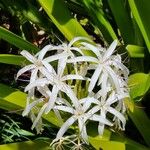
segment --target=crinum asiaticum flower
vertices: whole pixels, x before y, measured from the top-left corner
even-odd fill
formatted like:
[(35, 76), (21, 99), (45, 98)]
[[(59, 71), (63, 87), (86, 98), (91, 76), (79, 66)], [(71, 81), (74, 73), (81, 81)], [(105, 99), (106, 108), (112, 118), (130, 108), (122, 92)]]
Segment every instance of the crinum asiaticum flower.
[[(107, 119), (102, 116), (95, 115), (95, 113), (92, 108), (90, 111), (90, 103), (88, 102), (88, 98), (87, 98), (85, 103), (82, 103), (79, 107), (75, 108), (71, 106), (57, 106), (57, 104), (54, 108), (60, 111), (62, 111), (72, 114), (70, 118), (64, 123), (60, 129), (57, 134), (56, 139), (58, 139), (62, 138), (64, 134), (70, 126), (74, 124), (77, 120), (78, 124), (79, 132), (82, 139), (87, 143), (88, 143), (88, 138), (86, 128), (86, 124), (88, 120), (92, 119), (92, 121), (97, 121), (103, 124), (106, 124), (111, 126), (112, 124)], [(84, 102), (81, 100), (79, 100), (79, 102)]]
[[(113, 88), (114, 87), (119, 94), (120, 90), (120, 87), (116, 72), (119, 70), (122, 74), (123, 76), (127, 77), (129, 72), (128, 73), (128, 69), (120, 62), (120, 57), (114, 57), (114, 55), (112, 55), (117, 45), (117, 40), (115, 40), (106, 51), (103, 47), (102, 49), (89, 43), (87, 44), (84, 42), (85, 47), (88, 48), (93, 51), (96, 56), (97, 57), (89, 56), (81, 56), (68, 60), (68, 63), (83, 62), (90, 62), (93, 64), (90, 64), (89, 69), (94, 69), (94, 72), (91, 78), (90, 84), (88, 90), (90, 92), (93, 90), (96, 85), (97, 80), (98, 81), (98, 85), (102, 84), (103, 80), (107, 84), (109, 78), (109, 82), (111, 82)], [(107, 86), (106, 84), (105, 86)]]
[[(52, 90), (50, 95), (49, 96), (50, 98), (47, 105), (45, 112), (48, 113), (54, 106), (55, 102), (57, 98), (57, 96), (60, 91), (66, 93), (67, 95), (71, 100), (75, 107), (79, 107), (80, 104), (79, 104), (78, 100), (75, 95), (73, 91), (70, 86), (66, 84), (66, 81), (69, 80), (84, 80), (84, 78), (82, 76), (73, 74), (65, 75), (63, 77), (63, 71), (61, 69), (61, 64), (59, 63), (58, 62), (57, 74), (56, 72), (52, 67), (51, 69), (51, 73), (46, 73), (46, 78), (42, 78), (38, 79), (34, 82), (29, 84), (25, 89), (25, 91), (27, 91), (31, 90), (36, 87), (39, 87), (47, 85), (52, 85)], [(60, 64), (60, 66), (58, 65)]]
[[(112, 125), (119, 126), (119, 128), (124, 130), (126, 121), (124, 115), (126, 109), (124, 101), (125, 98), (129, 97), (129, 92), (127, 84), (127, 80), (129, 72), (127, 68), (122, 64), (121, 56), (119, 54), (115, 55), (114, 52), (117, 45), (117, 41), (116, 40), (112, 43), (108, 49), (104, 48), (99, 45), (95, 45), (91, 43), (88, 39), (81, 37), (76, 37), (68, 44), (63, 44), (55, 46), (53, 45), (47, 45), (39, 52), (34, 56), (23, 50), (21, 54), (25, 56), (32, 64), (25, 67), (18, 72), (17, 77), (27, 71), (31, 71), (30, 83), (26, 86), (25, 91), (29, 93), (28, 95), (26, 107), (22, 115), (28, 115), (32, 110), (37, 109), (38, 111), (37, 115), (34, 115), (33, 123), (32, 128), (37, 127), (39, 121), (41, 121), (42, 114), (47, 114), (52, 110), (58, 114), (58, 119), (61, 112), (68, 113), (66, 120), (58, 132), (55, 141), (61, 141), (68, 128), (74, 124), (78, 127), (79, 131), (77, 134), (88, 144), (88, 137), (86, 129), (87, 125), (89, 121), (94, 121), (98, 122), (98, 133), (102, 136), (105, 126), (105, 125), (112, 126)], [(83, 86), (86, 87), (85, 93), (82, 94), (82, 99), (78, 93)], [(85, 55), (81, 50), (87, 51), (91, 51), (95, 54), (91, 56)], [(35, 88), (40, 94), (41, 92), (41, 97), (37, 98), (34, 95)], [(77, 42), (80, 47), (73, 46)], [(96, 94), (94, 89), (98, 91)], [(88, 70), (93, 70), (93, 73)], [(64, 116), (62, 115), (60, 118)], [(53, 63), (51, 62), (56, 61)]]
[[(125, 126), (126, 120), (123, 114), (114, 108), (113, 104), (118, 103), (128, 95), (120, 95), (116, 94), (113, 90), (111, 93), (106, 95), (106, 96), (98, 94), (99, 95), (95, 98), (96, 97), (91, 97), (85, 98), (81, 100), (81, 103), (84, 103), (84, 105), (88, 105), (95, 104), (91, 109), (92, 113), (96, 115), (93, 116), (100, 116), (104, 119), (108, 118), (107, 117), (108, 112), (109, 113), (113, 115), (118, 119), (120, 120), (122, 125), (121, 129), (125, 130)], [(99, 122), (98, 131), (100, 135), (102, 135), (104, 130), (104, 125), (106, 125), (101, 122)]]
[[(52, 51), (57, 51), (57, 53), (52, 56), (57, 58), (62, 65), (62, 71), (66, 66), (68, 57), (69, 58), (74, 58), (76, 57), (76, 53), (81, 54), (79, 55), (84, 55), (81, 49), (77, 47), (73, 46), (76, 43), (80, 43), (79, 41), (83, 40), (86, 41), (91, 41), (90, 39), (83, 37), (76, 37), (67, 44), (68, 43), (63, 43), (57, 46), (49, 45), (48, 45), (39, 52), (38, 55), (41, 55), (43, 57), (45, 56), (47, 52)], [(45, 59), (47, 62), (51, 62), (51, 58), (52, 60), (51, 55), (50, 57), (46, 57)], [(77, 73), (77, 67), (75, 62), (74, 65), (76, 73)]]

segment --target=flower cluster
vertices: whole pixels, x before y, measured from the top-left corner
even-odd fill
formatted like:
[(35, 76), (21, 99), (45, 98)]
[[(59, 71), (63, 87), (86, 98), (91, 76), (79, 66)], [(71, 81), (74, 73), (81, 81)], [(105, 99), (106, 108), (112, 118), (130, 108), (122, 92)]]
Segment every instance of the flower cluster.
[[(82, 37), (76, 37), (68, 44), (64, 43), (56, 46), (52, 45), (47, 45), (39, 52), (34, 56), (24, 50), (20, 53), (32, 64), (26, 66), (20, 70), (17, 75), (17, 78), (27, 71), (31, 72), (30, 80), (29, 84), (25, 88), (25, 92), (28, 92), (26, 107), (23, 112), (23, 116), (30, 115), (33, 122), (32, 129), (36, 128), (39, 133), (42, 126), (41, 118), (43, 114), (47, 114), (53, 110), (58, 118), (64, 121), (64, 122), (57, 134), (55, 141), (60, 141), (70, 126), (75, 125), (79, 128), (77, 133), (84, 142), (88, 143), (88, 137), (86, 128), (89, 121), (97, 122), (98, 126), (97, 128), (99, 135), (102, 135), (104, 131), (105, 125), (110, 126), (115, 126), (123, 130), (125, 129), (126, 120), (124, 115), (126, 111), (126, 108), (124, 102), (125, 98), (129, 97), (127, 82), (129, 71), (122, 63), (121, 56), (118, 54), (114, 54), (117, 44), (116, 40), (110, 45), (108, 49), (104, 48), (99, 45), (93, 44), (89, 39)], [(66, 120), (63, 120), (64, 113), (68, 117)], [(42, 96), (39, 97), (35, 96), (37, 92)], [(84, 55), (90, 53), (92, 55)]]

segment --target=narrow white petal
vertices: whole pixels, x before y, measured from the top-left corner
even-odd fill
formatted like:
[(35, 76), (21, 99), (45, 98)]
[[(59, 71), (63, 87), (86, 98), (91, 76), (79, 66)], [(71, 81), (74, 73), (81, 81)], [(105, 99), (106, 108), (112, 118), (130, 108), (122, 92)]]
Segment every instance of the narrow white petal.
[(78, 118), (78, 124), (79, 130), (81, 134), (81, 136), (86, 143), (88, 143), (88, 135), (87, 135), (85, 123), (82, 119), (81, 117), (79, 120)]
[(118, 77), (115, 73), (110, 67), (106, 66), (105, 67), (106, 72), (107, 71), (112, 82), (112, 84), (113, 82), (118, 93), (120, 93), (120, 87), (118, 79)]
[(107, 111), (109, 112), (118, 118), (123, 124), (124, 126), (126, 124), (126, 120), (124, 116), (119, 112), (113, 108), (111, 107), (109, 107)]
[(32, 102), (33, 103), (28, 104), (22, 114), (22, 116), (24, 116), (28, 115), (28, 114), (34, 106), (42, 101), (43, 101), (43, 99), (39, 99)]
[(68, 47), (70, 47), (76, 42), (80, 40), (85, 40), (90, 42), (91, 40), (89, 38), (83, 37), (74, 37), (76, 38), (72, 39), (68, 45)]
[(73, 79), (78, 80), (86, 80), (80, 75), (75, 75), (69, 74), (71, 75), (67, 75), (62, 78), (62, 81), (71, 80), (75, 80)]
[(62, 76), (64, 72), (66, 65), (67, 61), (67, 57), (62, 58), (64, 59), (59, 59), (57, 69), (57, 74), (60, 76)]
[(43, 79), (38, 79), (33, 83), (28, 84), (25, 89), (25, 92), (28, 91), (33, 88), (39, 86), (43, 86), (47, 84), (48, 84), (48, 80), (45, 78), (41, 78)]
[(89, 86), (88, 91), (91, 92), (96, 85), (96, 83), (100, 75), (102, 70), (102, 66), (99, 65), (94, 72), (94, 74), (92, 76)]
[(89, 43), (83, 42), (80, 43), (85, 46), (87, 48), (93, 51), (98, 58), (102, 56), (101, 55), (98, 48), (95, 46)]
[(46, 114), (48, 114), (50, 110), (54, 108), (54, 104), (55, 104), (57, 98), (58, 92), (59, 91), (56, 85), (54, 85), (52, 91), (50, 98), (48, 102), (47, 107), (45, 111)]
[(73, 63), (86, 61), (87, 62), (91, 62), (98, 63), (99, 62), (98, 59), (91, 56), (80, 56), (75, 58), (69, 59), (66, 61), (69, 63)]
[(71, 47), (70, 50), (72, 51), (76, 51), (82, 55), (84, 55), (82, 51), (80, 51), (82, 50), (76, 47)]
[(103, 124), (105, 124), (111, 126), (113, 125), (110, 121), (105, 118), (104, 118), (99, 115), (94, 114), (90, 119), (90, 120), (97, 121)]
[[(53, 45), (47, 45), (42, 49), (41, 50), (38, 54), (38, 59), (42, 60), (47, 52), (53, 48)], [(37, 55), (37, 54), (36, 53), (36, 55)]]
[(73, 114), (74, 113), (74, 109), (70, 107), (64, 106), (56, 106), (53, 108), (59, 110)]
[(60, 89), (67, 94), (67, 95), (71, 100), (75, 107), (75, 108), (79, 108), (81, 106), (78, 99), (77, 98), (72, 90), (68, 85), (64, 84), (63, 89)]
[(27, 71), (29, 71), (35, 68), (35, 65), (31, 64), (32, 65), (28, 65), (19, 70), (17, 74), (16, 79), (22, 74), (26, 72)]
[(61, 54), (56, 54), (48, 57), (44, 59), (44, 61), (49, 62), (50, 62), (64, 58), (68, 57), (67, 53), (59, 53)]
[(117, 45), (117, 40), (114, 40), (105, 53), (103, 57), (103, 61), (105, 61), (111, 56), (115, 49)]
[(33, 63), (37, 61), (37, 59), (28, 52), (29, 51), (23, 50), (20, 54), (22, 55), (28, 60)]
[(37, 117), (33, 123), (32, 127), (30, 128), (33, 129), (34, 129), (38, 122), (45, 110), (47, 106), (47, 102), (46, 104), (44, 104), (42, 108), (40, 110)]
[(56, 139), (60, 139), (68, 129), (77, 119), (78, 118), (76, 118), (73, 116), (71, 117), (64, 123), (60, 129), (57, 134)]
[(31, 71), (31, 75), (30, 80), (31, 83), (35, 81), (36, 80), (38, 76), (37, 77), (38, 69), (36, 67), (35, 69)]

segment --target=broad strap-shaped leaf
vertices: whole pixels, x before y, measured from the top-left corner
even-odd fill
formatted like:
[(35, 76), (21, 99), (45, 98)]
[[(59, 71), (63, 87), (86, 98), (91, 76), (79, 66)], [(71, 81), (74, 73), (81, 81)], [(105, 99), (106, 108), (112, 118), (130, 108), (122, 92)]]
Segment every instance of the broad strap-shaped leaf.
[(83, 0), (84, 6), (85, 4), (85, 10), (86, 8), (87, 12), (93, 21), (94, 24), (96, 24), (94, 25), (98, 27), (104, 38), (109, 44), (112, 43), (113, 40), (117, 39), (117, 37), (111, 25), (107, 19), (105, 17), (103, 12), (101, 11), (99, 5), (97, 8), (97, 6), (93, 0)]
[(125, 43), (126, 44), (130, 43), (131, 44), (135, 44), (135, 36), (134, 29), (130, 13), (128, 7), (128, 3), (125, 2), (125, 0), (108, 0), (108, 3), (110, 7), (116, 22), (118, 26), (119, 31), (120, 30), (122, 38)]
[(50, 0), (52, 1), (46, 0), (38, 0), (41, 5), (44, 9), (53, 22), (62, 33), (69, 41), (73, 39), (75, 37), (80, 36), (89, 37), (89, 36), (76, 19), (74, 19), (71, 15), (71, 14), (65, 5), (65, 3), (61, 0)]
[(144, 58), (144, 49), (146, 48), (136, 45), (127, 45), (127, 47), (126, 48), (130, 56), (130, 57), (135, 58)]
[(129, 79), (128, 84), (130, 89), (130, 93), (131, 99), (136, 100), (138, 100), (144, 96), (146, 92), (150, 89), (150, 75), (148, 74), (141, 73), (137, 73), (132, 75), (129, 77)]
[(131, 10), (139, 27), (144, 38), (146, 44), (149, 51), (150, 53), (150, 21), (149, 17), (150, 11), (149, 7), (150, 5), (150, 1), (148, 0), (142, 0), (144, 1), (138, 0), (128, 0)]
[(27, 62), (25, 58), (21, 56), (9, 54), (0, 54), (0, 63), (10, 64), (15, 65), (20, 65), (18, 66), (22, 65), (22, 64)]
[(0, 27), (0, 39), (2, 39), (8, 42), (8, 43), (12, 43), (11, 44), (16, 46), (17, 47), (21, 49), (25, 49), (31, 52), (36, 52), (40, 49), (31, 43), (25, 40), (17, 35), (2, 27)]
[[(14, 111), (14, 112), (18, 113), (20, 112), (21, 114), (26, 104), (26, 97), (27, 95), (23, 92), (20, 91), (16, 89), (10, 88), (10, 87), (3, 84), (0, 84), (0, 108), (10, 111)], [(53, 112), (51, 112), (47, 115), (44, 115), (43, 118), (47, 121), (57, 126), (61, 126), (61, 125), (56, 116)]]
[(48, 150), (50, 148), (49, 145), (48, 141), (46, 142), (45, 140), (45, 142), (42, 140), (36, 140), (34, 141), (20, 142), (16, 143), (6, 144), (0, 145), (0, 149), (3, 150)]
[(131, 119), (141, 134), (147, 145), (150, 147), (150, 120), (147, 115), (143, 109), (143, 108), (137, 106), (133, 103), (132, 103), (134, 108), (133, 111), (129, 111), (128, 113)]

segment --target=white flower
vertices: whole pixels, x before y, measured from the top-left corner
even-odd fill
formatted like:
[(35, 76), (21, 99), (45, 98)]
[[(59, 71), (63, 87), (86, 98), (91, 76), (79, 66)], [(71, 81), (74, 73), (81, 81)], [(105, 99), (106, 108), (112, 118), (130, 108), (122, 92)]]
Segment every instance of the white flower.
[(78, 121), (78, 124), (79, 132), (83, 140), (88, 143), (88, 138), (86, 128), (86, 122), (91, 119), (94, 121), (97, 121), (103, 124), (112, 125), (108, 120), (102, 117), (97, 115), (96, 117), (94, 110), (93, 112), (92, 108), (91, 110), (89, 110), (90, 106), (90, 102), (89, 104), (88, 99), (86, 99), (86, 102), (88, 103), (84, 103), (83, 106), (81, 105), (77, 108), (73, 108), (72, 106), (68, 107), (70, 106), (56, 106), (54, 107), (55, 109), (70, 113), (71, 114), (72, 114), (70, 118), (64, 123), (60, 129), (57, 134), (56, 139), (60, 139), (64, 134), (70, 126), (74, 124), (74, 122)]
[[(76, 52), (77, 52), (81, 55), (83, 55), (83, 53), (80, 48), (74, 46), (72, 45), (80, 41), (81, 40), (91, 41), (90, 39), (83, 37), (76, 37), (67, 44), (65, 43), (60, 44), (62, 45), (55, 46), (49, 45), (45, 47), (47, 48), (42, 49), (39, 53), (40, 56), (41, 54), (43, 58), (45, 54), (49, 51), (56, 51), (58, 52), (54, 55), (52, 56), (55, 58), (59, 60), (59, 61), (62, 65), (61, 69), (64, 70), (65, 66), (66, 68), (67, 59), (70, 58), (74, 58), (76, 56), (75, 53)], [(45, 61), (50, 62), (51, 62), (51, 58), (52, 59), (50, 55), (49, 57), (45, 58)], [(74, 64), (76, 73), (77, 73), (77, 67), (75, 62)]]
[[(86, 99), (82, 99), (82, 101), (81, 102), (85, 104), (83, 105), (89, 105), (93, 103), (94, 104), (96, 105), (92, 107), (90, 111), (92, 111), (93, 114), (95, 114), (91, 119), (91, 120), (95, 120), (95, 117), (101, 116), (102, 118), (106, 119), (108, 113), (112, 114), (113, 115), (122, 122), (122, 129), (124, 129), (125, 128), (126, 120), (122, 113), (117, 110), (110, 105), (112, 105), (117, 102), (123, 99), (124, 97), (125, 99), (124, 94), (121, 98), (121, 95), (119, 100), (118, 98), (114, 91), (108, 96), (110, 97), (105, 96), (105, 97), (102, 95), (97, 98), (92, 97), (87, 101)], [(98, 131), (100, 135), (102, 135), (104, 130), (104, 124), (101, 122), (99, 122)], [(99, 112), (99, 115), (96, 114)]]
[(94, 52), (97, 58), (89, 56), (81, 56), (68, 60), (68, 63), (72, 63), (85, 61), (87, 62), (91, 62), (94, 64), (90, 64), (89, 69), (93, 69), (95, 70), (93, 75), (92, 75), (88, 91), (91, 92), (95, 86), (97, 81), (98, 81), (98, 85), (102, 84), (103, 81), (105, 81), (104, 86), (108, 87), (107, 86), (108, 78), (110, 83), (115, 86), (115, 88), (119, 94), (120, 90), (120, 86), (118, 81), (117, 74), (114, 70), (115, 67), (117, 71), (119, 70), (126, 78), (128, 75), (128, 69), (117, 59), (120, 59), (120, 57), (115, 57), (112, 55), (115, 49), (117, 44), (117, 40), (115, 40), (106, 51), (103, 49), (98, 49), (100, 48), (93, 45), (84, 43), (85, 47), (87, 47), (88, 48)]
[(74, 104), (75, 107), (79, 107), (79, 103), (78, 100), (75, 95), (70, 86), (66, 84), (66, 80), (75, 80), (73, 79), (80, 80), (84, 80), (83, 76), (77, 75), (72, 74), (63, 76), (63, 72), (62, 71), (59, 67), (58, 65), (57, 72), (58, 72), (57, 74), (53, 68), (53, 71), (51, 73), (47, 74), (46, 75), (47, 78), (44, 78), (38, 79), (34, 82), (29, 84), (25, 89), (25, 91), (28, 91), (36, 87), (44, 86), (50, 84), (52, 85), (52, 89), (51, 93), (46, 93), (51, 95), (49, 95), (50, 98), (48, 102), (47, 108), (46, 108), (45, 112), (47, 113), (53, 108), (57, 98), (58, 93), (61, 91), (67, 94), (67, 96), (71, 99), (73, 104)]

